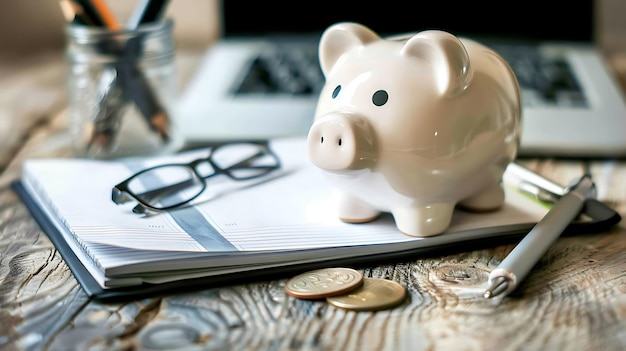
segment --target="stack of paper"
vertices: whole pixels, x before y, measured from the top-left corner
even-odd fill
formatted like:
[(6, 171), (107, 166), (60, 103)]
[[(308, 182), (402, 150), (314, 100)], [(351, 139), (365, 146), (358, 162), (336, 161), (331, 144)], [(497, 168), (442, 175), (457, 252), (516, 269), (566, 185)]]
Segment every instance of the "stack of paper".
[(280, 170), (260, 179), (238, 182), (223, 176), (209, 178), (207, 190), (190, 206), (157, 215), (138, 215), (130, 211), (135, 204), (116, 205), (111, 200), (112, 187), (135, 172), (148, 166), (177, 161), (189, 161), (207, 155), (207, 150), (193, 150), (173, 156), (107, 161), (80, 159), (35, 159), (24, 162), (20, 194), (39, 222), (51, 238), (83, 285), (88, 291), (99, 290), (105, 291), (134, 286), (141, 288), (198, 278), (221, 277), (215, 281), (224, 281), (243, 272), (287, 271), (296, 267), (310, 267), (339, 262), (361, 262), (379, 257), (398, 257), (465, 243), (520, 235), (528, 231), (547, 211), (547, 206), (506, 185), (506, 204), (501, 210), (487, 213), (471, 213), (458, 210), (454, 213), (451, 226), (444, 234), (426, 238), (411, 237), (398, 231), (390, 215), (384, 215), (371, 223), (349, 224), (341, 222), (336, 215), (334, 193), (321, 170), (312, 165), (306, 155), (304, 138), (273, 140), (271, 144), (283, 163)]

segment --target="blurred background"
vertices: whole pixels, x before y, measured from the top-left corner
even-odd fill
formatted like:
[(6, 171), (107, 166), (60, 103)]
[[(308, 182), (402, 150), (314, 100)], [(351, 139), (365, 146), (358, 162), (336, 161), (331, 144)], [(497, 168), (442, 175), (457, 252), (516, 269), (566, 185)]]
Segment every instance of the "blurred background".
[[(4, 6), (0, 14), (0, 58), (10, 58), (21, 57), (51, 51), (63, 50), (65, 21), (58, 0), (2, 0)], [(200, 48), (208, 46), (219, 32), (219, 20), (217, 16), (217, 8), (220, 0), (171, 0), (167, 7), (166, 16), (173, 18), (175, 22), (175, 38), (179, 48)], [(132, 0), (105, 0), (122, 23), (130, 15), (137, 2)]]
[[(8, 160), (24, 141), (37, 127), (44, 124), (65, 107), (65, 95), (59, 84), (65, 81), (63, 55), (65, 42), (64, 29), (66, 24), (58, 0), (2, 0), (3, 8), (0, 12), (0, 91), (4, 91), (0, 99), (0, 162)], [(220, 36), (219, 6), (222, 0), (170, 0), (165, 15), (175, 21), (174, 34), (178, 51), (183, 54), (176, 59), (185, 70), (178, 73), (182, 88), (191, 76), (204, 51)], [(626, 92), (626, 0), (597, 0), (595, 13), (600, 19), (596, 34), (598, 43)], [(137, 4), (137, 0), (105, 0), (120, 21), (124, 23)], [(562, 6), (578, 3), (575, 1), (554, 1), (551, 6)], [(242, 16), (255, 16), (245, 12), (246, 8), (242, 8)], [(559, 23), (560, 19), (555, 17), (554, 22)]]
[[(3, 0), (4, 7), (0, 14), (0, 55), (4, 57), (14, 57), (49, 51), (62, 50), (64, 42), (63, 35), (64, 19), (57, 0)], [(184, 49), (188, 48), (193, 49), (208, 47), (214, 38), (219, 35), (219, 21), (218, 12), (219, 0), (171, 0), (168, 6), (166, 15), (175, 19), (175, 35), (179, 48)], [(626, 0), (598, 0), (595, 5), (599, 8), (596, 12), (601, 19), (601, 24), (597, 31), (598, 41), (603, 51), (609, 56), (626, 50)], [(137, 2), (126, 0), (106, 0), (121, 21), (127, 17)], [(574, 4), (575, 2), (564, 1), (559, 3)]]

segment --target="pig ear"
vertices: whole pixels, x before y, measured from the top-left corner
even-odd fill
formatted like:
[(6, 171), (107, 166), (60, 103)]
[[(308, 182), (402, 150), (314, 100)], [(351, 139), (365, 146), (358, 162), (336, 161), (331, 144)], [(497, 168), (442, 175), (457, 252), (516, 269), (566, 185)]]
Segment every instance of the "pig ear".
[(319, 58), (322, 70), (325, 76), (342, 55), (353, 48), (363, 46), (367, 43), (381, 39), (377, 34), (368, 28), (360, 24), (351, 22), (340, 22), (328, 27), (321, 36), (319, 47)]
[(472, 71), (468, 55), (464, 46), (458, 38), (451, 34), (443, 31), (433, 30), (429, 30), (418, 33), (409, 39), (403, 48), (402, 53), (407, 56), (425, 59), (431, 63), (435, 80), (437, 91), (441, 94), (447, 96), (454, 96), (463, 92), (469, 85), (472, 78)]

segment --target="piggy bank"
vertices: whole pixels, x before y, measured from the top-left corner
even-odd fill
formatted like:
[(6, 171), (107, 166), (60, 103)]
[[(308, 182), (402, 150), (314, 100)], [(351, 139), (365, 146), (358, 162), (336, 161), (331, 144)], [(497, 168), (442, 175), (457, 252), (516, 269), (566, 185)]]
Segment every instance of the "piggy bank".
[(347, 22), (331, 25), (322, 34), (319, 45), (319, 61), (326, 80), (319, 97), (314, 120), (307, 135), (307, 155), (310, 161), (322, 170), (339, 193), (338, 216), (344, 222), (359, 223), (373, 221), (383, 212), (391, 213), (398, 229), (405, 234), (418, 237), (438, 235), (449, 227), (455, 207), (476, 211), (491, 211), (499, 209), (504, 203), (502, 176), (507, 165), (516, 157), (521, 135), (521, 114), (519, 84), (509, 65), (495, 52), (475, 41), (459, 38), (445, 31), (428, 30), (402, 36), (382, 38), (366, 26)]

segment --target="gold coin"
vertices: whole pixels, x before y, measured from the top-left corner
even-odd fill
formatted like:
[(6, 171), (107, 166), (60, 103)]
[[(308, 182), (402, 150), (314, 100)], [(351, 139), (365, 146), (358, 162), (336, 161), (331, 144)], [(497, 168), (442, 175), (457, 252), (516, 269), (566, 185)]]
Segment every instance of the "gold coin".
[(334, 268), (325, 268), (311, 271), (300, 274), (288, 280), (285, 286), (286, 292), (291, 296), (302, 299), (317, 299), (345, 293), (361, 286), (363, 282), (363, 275), (359, 272), (353, 269), (347, 268), (336, 267)]
[(337, 307), (357, 311), (373, 311), (380, 310), (392, 307), (403, 301), (406, 295), (406, 289), (400, 284), (392, 280), (373, 278), (365, 278), (362, 286), (343, 295), (327, 297), (327, 302)]

